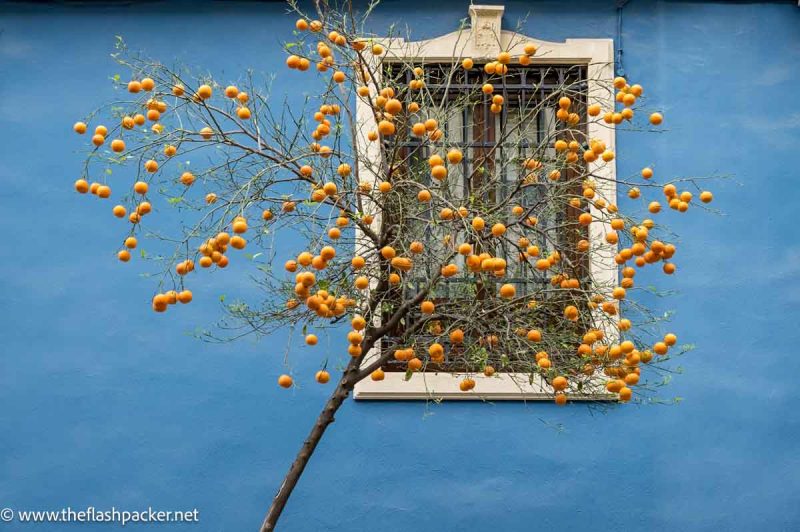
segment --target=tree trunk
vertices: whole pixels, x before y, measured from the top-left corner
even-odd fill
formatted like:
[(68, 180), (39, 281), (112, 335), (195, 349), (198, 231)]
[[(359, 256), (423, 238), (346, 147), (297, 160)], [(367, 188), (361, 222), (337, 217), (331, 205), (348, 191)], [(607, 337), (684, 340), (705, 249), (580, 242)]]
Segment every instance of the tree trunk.
[(330, 397), (320, 414), (292, 464), (275, 496), (261, 527), (261, 532), (270, 532), (274, 531), (278, 520), (291, 494), (303, 472), (309, 460), (328, 426), (334, 422), (336, 412), (346, 399), (356, 382), (357, 366), (352, 360), (342, 378)]

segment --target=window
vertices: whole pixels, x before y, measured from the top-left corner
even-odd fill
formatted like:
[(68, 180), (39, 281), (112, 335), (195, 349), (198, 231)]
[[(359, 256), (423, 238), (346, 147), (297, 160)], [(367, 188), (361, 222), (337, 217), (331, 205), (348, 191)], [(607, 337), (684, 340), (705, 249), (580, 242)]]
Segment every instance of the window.
[[(400, 64), (411, 61), (424, 63), (426, 89), (446, 117), (441, 125), (449, 144), (459, 147), (465, 156), (460, 164), (451, 170), (447, 180), (452, 196), (468, 198), (479, 189), (482, 203), (501, 205), (510, 187), (518, 187), (530, 172), (517, 162), (527, 156), (529, 145), (540, 145), (543, 139), (555, 138), (555, 107), (542, 105), (549, 91), (568, 83), (575, 106), (573, 112), (584, 113), (588, 101), (607, 103), (614, 96), (595, 86), (592, 80), (613, 78), (613, 45), (611, 40), (568, 40), (564, 43), (542, 42), (499, 29), (503, 6), (471, 6), (472, 28), (424, 42), (407, 42), (394, 38), (385, 45), (393, 53), (383, 64), (385, 77), (407, 76), (406, 84), (413, 74), (406, 69), (393, 70), (392, 57)], [(552, 392), (545, 381), (525, 374), (503, 373), (487, 379), (479, 374), (479, 394), (460, 393), (458, 373), (464, 370), (457, 361), (448, 358), (407, 381), (404, 366), (390, 362), (385, 365), (386, 378), (383, 382), (362, 381), (355, 388), (355, 399), (487, 399), (491, 400), (552, 399)], [(511, 65), (498, 92), (505, 102), (500, 112), (493, 112), (488, 101), (471, 101), (462, 90), (484, 80), (483, 64), (494, 60), (501, 49), (519, 55), (524, 42), (537, 43), (538, 50), (531, 65)], [(543, 193), (538, 185), (525, 187), (525, 207), (537, 216), (542, 238), (563, 239), (576, 237), (559, 230), (565, 219), (578, 216), (579, 211), (568, 208), (535, 209)], [(507, 259), (508, 269), (504, 282), (512, 282), (522, 294), (531, 283), (547, 283), (545, 276), (517, 266), (518, 249), (492, 249), (493, 255)], [(587, 261), (585, 275), (593, 280), (612, 284), (617, 275), (612, 252), (607, 259)], [(443, 284), (433, 298), (481, 297), (480, 290), (467, 291), (465, 284), (456, 277)], [(411, 139), (400, 145), (404, 165), (427, 164), (428, 153)], [(612, 164), (591, 169), (604, 177), (598, 183), (598, 192), (607, 198), (616, 198)], [(587, 138), (603, 140), (610, 149), (614, 146), (613, 128), (584, 121)], [(418, 220), (415, 234), (421, 234), (426, 246), (436, 246), (444, 236), (437, 234), (436, 224)], [(452, 69), (454, 55), (473, 58), (477, 67), (469, 71)], [(593, 223), (585, 237), (591, 242), (601, 242), (609, 228)], [(364, 125), (375, 126), (370, 107), (359, 100), (358, 118)], [(491, 187), (482, 186), (481, 175), (487, 168), (500, 177)], [(391, 336), (364, 358), (366, 364), (393, 341)], [(358, 145), (366, 153), (377, 148), (365, 138)], [(376, 177), (366, 168), (362, 168), (361, 179)], [(464, 256), (459, 256), (460, 268), (466, 268)], [(374, 223), (396, 223), (388, 218)], [(411, 278), (406, 289), (415, 289)], [(398, 335), (404, 325), (398, 324)]]

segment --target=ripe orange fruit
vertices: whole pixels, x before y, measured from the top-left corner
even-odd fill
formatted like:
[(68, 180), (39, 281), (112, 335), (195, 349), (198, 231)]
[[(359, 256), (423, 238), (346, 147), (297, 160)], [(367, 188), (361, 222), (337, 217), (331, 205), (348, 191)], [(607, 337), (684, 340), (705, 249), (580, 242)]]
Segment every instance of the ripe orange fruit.
[(500, 223), (497, 223), (492, 226), (491, 231), (493, 236), (497, 237), (501, 236), (506, 232), (506, 228), (504, 224)]
[(242, 120), (247, 120), (251, 118), (251, 113), (248, 107), (239, 107), (237, 110), (237, 116)]
[(431, 314), (435, 311), (435, 306), (433, 302), (431, 301), (426, 301), (428, 300), (421, 302), (420, 309), (423, 314)]
[(115, 217), (121, 218), (125, 216), (126, 214), (126, 210), (124, 206), (120, 205), (116, 205), (113, 209), (112, 211)]
[(133, 80), (128, 83), (127, 87), (129, 92), (133, 93), (137, 93), (141, 91), (142, 87), (140, 82), (135, 80)]
[(81, 135), (86, 133), (87, 129), (87, 125), (83, 122), (76, 122), (73, 127), (73, 129), (76, 133), (81, 134)]
[(133, 186), (135, 192), (141, 195), (145, 195), (148, 191), (149, 185), (145, 182), (141, 181), (138, 181), (134, 184), (134, 188)]
[(324, 370), (321, 370), (316, 373), (315, 378), (316, 381), (321, 384), (324, 384), (328, 383), (330, 379), (330, 375), (328, 371)]
[(89, 186), (88, 182), (84, 179), (78, 179), (77, 181), (76, 179), (74, 186), (75, 190), (79, 193), (84, 194), (88, 192), (90, 187)]
[(177, 300), (183, 304), (187, 304), (192, 301), (193, 297), (192, 291), (188, 290), (184, 290), (180, 292), (179, 291), (177, 298)]
[(187, 186), (191, 186), (195, 181), (195, 177), (192, 173), (187, 171), (182, 174), (180, 178), (181, 183)]
[(463, 154), (460, 150), (456, 149), (451, 149), (447, 154), (448, 161), (452, 164), (457, 164), (461, 162), (463, 158)]
[(312, 346), (317, 345), (318, 341), (318, 339), (316, 335), (312, 334), (308, 334), (305, 338), (305, 342), (307, 345)]
[(130, 252), (127, 250), (120, 250), (117, 255), (118, 259), (123, 262), (127, 262), (130, 260), (131, 256)]
[(619, 398), (621, 402), (628, 402), (632, 397), (632, 391), (630, 388), (626, 387), (622, 387), (619, 391)]
[(551, 384), (554, 389), (558, 391), (561, 391), (567, 388), (568, 382), (566, 378), (562, 376), (558, 376), (553, 379)]
[(649, 120), (652, 125), (660, 125), (663, 121), (663, 117), (660, 113), (656, 112), (650, 115)]
[(537, 46), (533, 43), (529, 42), (524, 45), (523, 50), (526, 56), (531, 56), (535, 54), (537, 50)]
[(430, 191), (426, 190), (420, 190), (422, 191), (418, 192), (417, 197), (418, 201), (423, 202), (429, 202), (431, 199), (431, 195)]
[(487, 83), (483, 85), (481, 89), (483, 93), (488, 95), (493, 93), (494, 89), (493, 85), (489, 83)]
[(109, 186), (105, 185), (99, 185), (96, 190), (96, 193), (98, 197), (102, 198), (106, 198), (110, 197), (111, 193), (111, 189)]
[(204, 84), (197, 88), (197, 96), (202, 99), (210, 99), (213, 93), (212, 87), (207, 84)]
[(567, 396), (563, 392), (559, 392), (555, 394), (554, 403), (560, 406), (566, 405), (567, 401)]
[(526, 336), (528, 340), (533, 342), (537, 342), (541, 341), (542, 337), (541, 333), (539, 330), (533, 329), (529, 331), (528, 331), (526, 335)]
[(155, 88), (155, 83), (153, 79), (146, 77), (141, 80), (140, 84), (142, 89), (146, 91), (151, 91)]
[(225, 96), (232, 99), (237, 97), (239, 93), (239, 91), (237, 87), (232, 85), (226, 87), (224, 92)]
[(138, 243), (136, 238), (132, 236), (125, 239), (124, 244), (126, 248), (132, 249), (136, 248), (137, 244)]
[(95, 146), (99, 147), (100, 146), (105, 142), (105, 138), (104, 136), (99, 134), (95, 134), (92, 138), (92, 142)]
[(179, 97), (184, 95), (185, 94), (185, 90), (184, 86), (180, 84), (177, 84), (172, 87), (172, 94)]
[(144, 166), (146, 171), (150, 173), (153, 173), (157, 171), (159, 166), (157, 162), (156, 161), (151, 159), (151, 160), (146, 161)]
[(386, 120), (381, 120), (378, 125), (378, 128), (381, 134), (385, 136), (389, 136), (394, 135), (396, 129), (393, 123)]
[(284, 374), (278, 377), (278, 385), (284, 388), (288, 388), (292, 386), (293, 382), (293, 378), (288, 375)]
[(704, 203), (708, 203), (712, 201), (713, 199), (713, 194), (709, 191), (702, 191), (700, 195), (700, 200)]
[(464, 58), (461, 63), (463, 68), (466, 70), (468, 70), (472, 69), (474, 65), (474, 61), (470, 58)]
[(500, 296), (506, 299), (510, 299), (514, 297), (516, 293), (516, 290), (513, 284), (503, 284), (500, 289)]
[(384, 380), (385, 376), (385, 374), (383, 370), (379, 368), (377, 369), (371, 373), (371, 379), (374, 381), (380, 381)]

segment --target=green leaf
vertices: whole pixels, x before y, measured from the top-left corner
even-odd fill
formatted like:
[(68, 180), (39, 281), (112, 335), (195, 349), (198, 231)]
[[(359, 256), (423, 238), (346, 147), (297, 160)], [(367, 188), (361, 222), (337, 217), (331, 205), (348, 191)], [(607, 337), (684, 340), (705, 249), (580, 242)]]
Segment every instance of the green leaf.
[(224, 294), (219, 296), (219, 300), (220, 302), (224, 302), (226, 297)]

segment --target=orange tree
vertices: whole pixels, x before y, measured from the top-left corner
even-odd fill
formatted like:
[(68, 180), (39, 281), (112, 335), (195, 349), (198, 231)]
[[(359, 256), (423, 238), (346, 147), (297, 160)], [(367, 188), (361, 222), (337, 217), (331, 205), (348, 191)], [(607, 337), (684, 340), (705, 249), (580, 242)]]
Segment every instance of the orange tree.
[[(684, 213), (693, 203), (692, 187), (703, 204), (713, 198), (691, 178), (657, 185), (650, 167), (629, 178), (610, 177), (601, 170), (617, 156), (602, 140), (587, 137), (587, 123), (645, 129), (660, 125), (663, 117), (656, 111), (640, 121), (643, 88), (618, 77), (611, 82), (592, 80), (606, 92), (596, 100), (585, 92), (586, 77), (563, 76), (547, 86), (530, 83), (536, 98), (526, 99), (505, 89), (510, 75), (535, 63), (536, 45), (518, 41), (489, 61), (455, 55), (447, 64), (416, 64), (363, 30), (366, 14), (320, 4), (312, 15), (290, 4), (297, 13), (296, 42), (286, 43), (286, 67), (323, 79), (322, 89), (301, 112), (273, 101), (249, 75), (238, 86), (129, 54), (120, 40), (115, 58), (132, 71), (125, 99), (103, 106), (73, 128), (81, 136), (94, 127), (82, 177), (75, 182), (77, 193), (119, 198), (112, 215), (127, 221), (117, 257), (127, 263), (140, 238), (153, 235), (170, 251), (157, 256), (162, 274), (151, 304), (157, 313), (192, 301), (191, 280), (211, 268), (222, 269), (245, 253), (267, 256), (251, 279), (261, 288), (259, 301), (225, 303), (224, 327), (261, 334), (301, 325), (306, 343), (315, 346), (320, 328), (345, 329), (348, 357), (331, 394), (273, 500), (261, 529), (272, 531), (305, 466), (339, 407), (361, 379), (383, 380), (389, 367), (405, 371), (407, 381), (424, 372), (451, 371), (465, 394), (481, 394), (475, 377), (539, 379), (558, 405), (573, 399), (603, 397), (625, 402), (654, 388), (640, 377), (646, 368), (657, 376), (670, 356), (685, 350), (649, 310), (628, 296), (638, 269), (658, 266), (667, 276), (675, 273), (673, 235), (654, 220), (620, 212), (604, 180), (612, 179), (654, 216), (663, 209), (659, 200), (644, 201), (645, 191), (659, 196), (666, 207)], [(453, 120), (467, 111), (496, 125), (477, 147), (456, 136)], [(178, 228), (160, 228), (153, 207), (178, 210)], [(543, 133), (529, 134), (528, 126), (548, 112), (556, 121)], [(112, 164), (132, 167), (128, 184), (110, 172)], [(279, 257), (278, 240), (298, 245), (292, 256)], [(314, 380), (325, 385), (331, 378), (323, 363)], [(284, 389), (293, 386), (293, 377), (284, 373), (277, 381)], [(202, 168), (186, 165), (187, 157), (207, 161)], [(601, 238), (590, 238), (592, 224), (600, 228)]]

